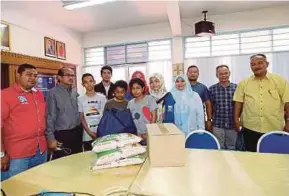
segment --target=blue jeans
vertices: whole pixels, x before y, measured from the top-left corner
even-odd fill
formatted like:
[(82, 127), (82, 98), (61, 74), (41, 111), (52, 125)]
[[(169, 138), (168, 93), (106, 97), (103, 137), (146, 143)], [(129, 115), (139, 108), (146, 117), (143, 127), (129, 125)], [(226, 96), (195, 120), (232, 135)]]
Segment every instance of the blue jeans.
[(39, 147), (38, 148), (36, 153), (34, 156), (26, 157), (27, 158), (11, 159), (10, 161), (10, 165), (9, 170), (5, 171), (1, 171), (1, 181), (7, 180), (9, 178), (13, 176), (29, 169), (33, 167), (41, 164), (46, 162), (47, 158), (47, 151), (46, 151), (41, 154)]

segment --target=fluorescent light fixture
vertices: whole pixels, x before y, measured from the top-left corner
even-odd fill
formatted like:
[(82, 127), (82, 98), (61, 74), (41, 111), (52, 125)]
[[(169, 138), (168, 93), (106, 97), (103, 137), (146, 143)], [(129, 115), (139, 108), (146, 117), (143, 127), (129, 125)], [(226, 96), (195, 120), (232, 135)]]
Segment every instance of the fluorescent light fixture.
[(82, 1), (76, 2), (69, 4), (64, 5), (63, 7), (66, 9), (70, 10), (86, 7), (100, 4), (104, 4), (109, 2), (113, 2), (117, 0), (88, 0), (86, 1)]

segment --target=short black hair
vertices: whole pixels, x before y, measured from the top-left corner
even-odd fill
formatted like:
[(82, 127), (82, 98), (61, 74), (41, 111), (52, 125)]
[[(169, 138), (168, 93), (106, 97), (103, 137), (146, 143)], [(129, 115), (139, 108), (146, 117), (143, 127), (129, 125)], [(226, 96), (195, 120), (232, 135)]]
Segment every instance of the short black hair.
[(109, 70), (111, 73), (112, 75), (112, 68), (109, 66), (103, 66), (101, 69), (101, 76), (104, 70)]
[(67, 69), (72, 69), (68, 67), (63, 67), (59, 69), (57, 75), (60, 76), (64, 76), (64, 70)]
[(35, 69), (36, 71), (36, 67), (30, 64), (21, 64), (18, 69), (17, 72), (17, 73), (21, 75), (26, 69)]
[(198, 67), (196, 65), (192, 65), (188, 67), (187, 72), (192, 68), (195, 68), (199, 71)]
[(132, 89), (132, 87), (134, 84), (138, 84), (139, 85), (143, 88), (145, 87), (145, 83), (140, 79), (139, 78), (135, 78), (130, 80), (129, 85), (130, 89)]
[(216, 74), (218, 71), (218, 69), (224, 67), (228, 69), (229, 70), (230, 70), (228, 66), (223, 64), (221, 65), (220, 65), (216, 67)]
[(92, 77), (93, 81), (94, 79), (93, 75), (89, 73), (86, 73), (82, 75), (82, 83), (85, 77), (90, 77), (88, 76)]
[(119, 80), (115, 82), (114, 86), (114, 90), (118, 87), (124, 89), (126, 92), (128, 88), (128, 85), (126, 81), (122, 80)]

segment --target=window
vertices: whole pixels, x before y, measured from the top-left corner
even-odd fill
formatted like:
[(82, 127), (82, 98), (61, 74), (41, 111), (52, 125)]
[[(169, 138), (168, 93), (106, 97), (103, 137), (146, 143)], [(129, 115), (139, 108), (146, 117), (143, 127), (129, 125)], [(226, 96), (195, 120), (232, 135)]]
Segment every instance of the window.
[(85, 64), (83, 68), (83, 73), (91, 73), (94, 75), (96, 82), (100, 82), (101, 78), (100, 71), (102, 66), (106, 64), (112, 66), (113, 70), (112, 81), (114, 82), (121, 79), (127, 81), (127, 82), (131, 79), (131, 75), (136, 71), (142, 71), (145, 75), (148, 81), (150, 75), (157, 72), (163, 75), (166, 81), (167, 88), (170, 89), (172, 81), (171, 46), (171, 40), (161, 40), (159, 41), (154, 41), (132, 44), (124, 44), (116, 46), (98, 47), (97, 48), (85, 49)]
[(160, 60), (166, 60), (171, 59), (171, 41), (169, 40), (165, 40), (161, 41), (154, 41), (148, 42), (149, 56), (149, 61)]
[(255, 31), (251, 32), (243, 33), (240, 34), (241, 40), (241, 53), (248, 53), (263, 52), (267, 52), (271, 51), (272, 37), (269, 29), (264, 31)]
[(273, 50), (276, 51), (284, 51), (289, 50), (289, 27), (287, 28), (282, 28), (274, 29), (273, 32)]
[(236, 33), (216, 35), (211, 37), (189, 37), (185, 38), (185, 59), (192, 58), (200, 57), (217, 56), (221, 56), (234, 55), (266, 52), (277, 51), (289, 51), (289, 27), (285, 27), (281, 28), (274, 28), (266, 30), (258, 30)]
[(122, 46), (118, 46), (106, 47), (106, 64), (109, 65), (113, 65), (124, 64), (126, 61), (125, 47), (123, 44)]
[(143, 43), (139, 44), (130, 44), (126, 46), (127, 62), (128, 63), (138, 63), (147, 62), (148, 60), (148, 48), (146, 43)]
[(83, 69), (83, 73), (91, 73), (93, 75), (96, 82), (97, 83), (101, 81), (102, 80), (101, 75), (100, 73), (101, 69), (102, 66), (92, 66), (88, 67), (84, 67)]
[(185, 42), (185, 58), (198, 57), (206, 56), (210, 56), (210, 37), (190, 37), (192, 38), (187, 38)]
[(86, 49), (84, 51), (85, 55), (84, 60), (85, 58), (85, 64), (86, 66), (97, 65), (104, 65), (104, 48), (102, 47), (98, 47), (100, 48), (96, 48)]
[(225, 55), (238, 54), (239, 52), (239, 45), (240, 47), (239, 38), (239, 34), (228, 34), (224, 35), (220, 35), (214, 36), (211, 38), (212, 46), (212, 55), (214, 56)]

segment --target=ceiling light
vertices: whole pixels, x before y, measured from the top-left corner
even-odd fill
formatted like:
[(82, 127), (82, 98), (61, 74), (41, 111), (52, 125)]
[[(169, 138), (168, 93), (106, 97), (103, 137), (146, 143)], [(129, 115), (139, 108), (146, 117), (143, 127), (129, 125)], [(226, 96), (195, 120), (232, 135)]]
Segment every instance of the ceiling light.
[(204, 20), (199, 22), (195, 24), (195, 35), (200, 36), (210, 36), (215, 35), (215, 27), (213, 22), (207, 21), (206, 15), (208, 11), (204, 11), (202, 12), (204, 16)]
[(64, 5), (63, 7), (66, 9), (70, 10), (86, 7), (100, 4), (104, 4), (110, 2), (117, 1), (115, 0), (87, 0), (85, 1), (78, 1), (80, 2), (74, 1), (63, 1)]

